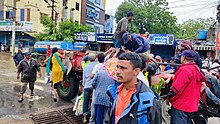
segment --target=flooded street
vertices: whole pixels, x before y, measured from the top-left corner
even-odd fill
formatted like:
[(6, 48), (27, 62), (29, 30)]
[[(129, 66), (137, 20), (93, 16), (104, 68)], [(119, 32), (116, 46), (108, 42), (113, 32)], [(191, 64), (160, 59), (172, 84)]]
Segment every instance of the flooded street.
[(22, 103), (18, 103), (19, 94), (20, 86), (20, 81), (16, 79), (16, 68), (14, 64), (13, 60), (9, 53), (1, 53), (0, 51), (0, 123), (3, 124), (31, 124), (33, 123), (29, 118), (30, 115), (38, 113), (43, 113), (61, 109), (68, 108), (72, 106), (72, 102), (67, 102), (60, 100), (55, 104), (52, 99), (51, 94), (50, 85), (44, 83), (44, 78), (45, 68), (41, 68), (42, 76), (42, 78), (38, 78), (37, 82), (35, 84), (34, 97), (30, 97), (30, 91), (28, 88), (25, 95), (24, 96), (24, 100)]

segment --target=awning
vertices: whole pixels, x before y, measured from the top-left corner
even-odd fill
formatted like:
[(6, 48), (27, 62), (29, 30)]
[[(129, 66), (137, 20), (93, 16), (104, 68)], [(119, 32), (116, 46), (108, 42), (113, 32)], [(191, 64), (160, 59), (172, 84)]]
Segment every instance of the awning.
[(215, 46), (193, 46), (194, 50), (198, 50), (211, 51), (215, 51)]

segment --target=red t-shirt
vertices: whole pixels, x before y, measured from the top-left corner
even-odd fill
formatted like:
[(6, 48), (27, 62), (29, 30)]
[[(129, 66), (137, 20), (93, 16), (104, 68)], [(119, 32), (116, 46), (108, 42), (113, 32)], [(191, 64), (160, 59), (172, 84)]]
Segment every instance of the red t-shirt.
[(52, 53), (52, 49), (47, 49), (46, 52), (46, 58), (49, 58), (50, 57)]
[(194, 112), (198, 110), (198, 106), (200, 97), (200, 94), (202, 83), (206, 81), (204, 76), (194, 62), (193, 63), (185, 64), (184, 64), (180, 66), (175, 74), (173, 82), (171, 88), (171, 90), (175, 92), (176, 94), (175, 96), (170, 99), (172, 106), (177, 109), (186, 112)]

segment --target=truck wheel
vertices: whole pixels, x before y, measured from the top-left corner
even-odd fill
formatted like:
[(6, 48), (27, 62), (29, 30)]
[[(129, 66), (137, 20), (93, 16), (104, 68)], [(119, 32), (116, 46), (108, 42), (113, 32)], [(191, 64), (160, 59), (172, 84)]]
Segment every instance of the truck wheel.
[(57, 91), (60, 98), (66, 101), (69, 101), (76, 97), (77, 93), (78, 95), (79, 86), (78, 82), (75, 82), (74, 79), (73, 75), (70, 73), (67, 78), (69, 79), (65, 81), (59, 85)]
[(38, 62), (41, 67), (45, 67), (46, 66), (45, 57), (43, 56), (41, 56), (38, 58)]

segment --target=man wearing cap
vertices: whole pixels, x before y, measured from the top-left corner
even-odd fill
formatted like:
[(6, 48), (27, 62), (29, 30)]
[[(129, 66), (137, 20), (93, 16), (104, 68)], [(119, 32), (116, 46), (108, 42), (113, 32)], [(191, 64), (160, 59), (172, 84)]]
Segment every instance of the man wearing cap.
[(191, 124), (191, 117), (190, 115), (194, 112), (198, 111), (198, 107), (200, 96), (200, 92), (202, 84), (202, 82), (206, 81), (206, 80), (204, 76), (196, 65), (194, 61), (194, 58), (196, 55), (195, 51), (191, 50), (186, 50), (182, 52), (181, 57), (181, 63), (182, 65), (178, 68), (173, 81), (172, 85), (168, 94), (168, 101), (172, 104), (171, 113), (171, 124)]
[(141, 35), (134, 34), (130, 34), (130, 35), (127, 33), (125, 33), (122, 38), (123, 38), (123, 42), (125, 45), (125, 49), (126, 49), (132, 52), (139, 53), (144, 53), (149, 50), (150, 46), (147, 40), (140, 36)]
[(39, 77), (41, 77), (40, 68), (39, 64), (35, 60), (30, 57), (31, 53), (27, 52), (25, 54), (25, 58), (20, 62), (17, 68), (18, 68), (17, 75), (17, 79), (20, 79), (20, 72), (21, 74), (21, 80), (22, 84), (20, 92), (20, 96), (21, 95), (19, 100), (18, 101), (18, 102), (22, 102), (23, 100), (23, 95), (25, 92), (27, 88), (28, 83), (29, 84), (29, 88), (31, 91), (31, 95), (29, 96), (33, 96), (34, 84), (37, 78), (37, 70), (39, 74)]
[(128, 23), (132, 20), (134, 15), (133, 14), (132, 12), (128, 12), (126, 17), (122, 18), (118, 23), (117, 27), (113, 36), (114, 47), (115, 46), (117, 48), (122, 48), (123, 42), (122, 37), (124, 33), (128, 32)]
[[(181, 53), (185, 50), (193, 50), (192, 43), (189, 41), (182, 41), (180, 45), (181, 45), (181, 49), (180, 50), (175, 57), (174, 62), (174, 63), (179, 64), (181, 64)], [(202, 61), (198, 52), (195, 51), (195, 56), (194, 61), (199, 68), (202, 68)]]

